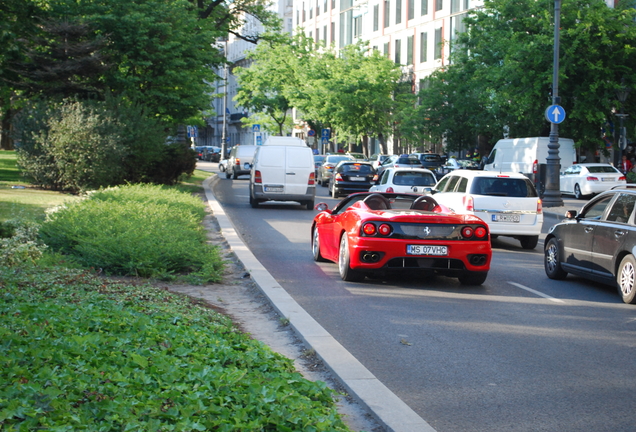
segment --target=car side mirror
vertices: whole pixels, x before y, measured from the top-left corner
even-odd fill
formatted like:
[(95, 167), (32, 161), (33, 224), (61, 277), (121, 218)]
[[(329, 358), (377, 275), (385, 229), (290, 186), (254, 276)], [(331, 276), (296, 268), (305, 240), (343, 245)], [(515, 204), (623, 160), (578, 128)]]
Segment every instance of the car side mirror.
[(316, 210), (320, 211), (320, 212), (329, 210), (328, 205), (327, 203), (321, 202), (317, 204), (316, 204), (314, 208)]
[(576, 219), (577, 215), (577, 211), (575, 210), (568, 210), (565, 214), (565, 218), (568, 219)]

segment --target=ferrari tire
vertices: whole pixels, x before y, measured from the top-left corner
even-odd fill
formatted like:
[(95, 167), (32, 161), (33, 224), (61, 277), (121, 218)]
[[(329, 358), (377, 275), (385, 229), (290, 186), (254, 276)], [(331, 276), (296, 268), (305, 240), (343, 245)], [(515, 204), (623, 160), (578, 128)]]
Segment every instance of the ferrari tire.
[(338, 260), (338, 266), (340, 275), (342, 280), (351, 282), (355, 282), (363, 280), (365, 276), (362, 272), (355, 270), (351, 269), (350, 264), (350, 254), (348, 242), (348, 237), (346, 233), (343, 233), (340, 243), (340, 246)]
[(544, 251), (544, 267), (546, 275), (551, 279), (560, 280), (564, 279), (567, 275), (567, 272), (562, 268), (561, 264), (561, 260), (558, 243), (555, 238), (551, 238), (546, 245)]
[(319, 233), (317, 227), (314, 227), (314, 228), (312, 236), (312, 252), (314, 261), (319, 262), (326, 262), (327, 260), (321, 255), (320, 248), (320, 244)]
[(523, 236), (518, 239), (519, 240), (523, 249), (535, 249), (538, 243), (539, 236)]
[(466, 272), (458, 277), (460, 284), (465, 285), (482, 285), (487, 278), (488, 272)]
[(636, 303), (636, 261), (633, 255), (627, 255), (622, 260), (618, 268), (617, 277), (617, 281), (618, 291), (624, 303), (631, 304)]

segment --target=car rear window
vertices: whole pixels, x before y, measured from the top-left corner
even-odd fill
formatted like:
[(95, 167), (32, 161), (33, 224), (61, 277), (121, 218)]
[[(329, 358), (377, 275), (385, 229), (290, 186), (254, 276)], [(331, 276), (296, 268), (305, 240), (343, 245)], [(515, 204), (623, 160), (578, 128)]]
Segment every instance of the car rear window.
[(373, 172), (373, 168), (371, 165), (363, 164), (353, 163), (351, 164), (345, 164), (341, 165), (340, 170), (342, 172), (352, 172), (369, 173)]
[(421, 186), (430, 186), (435, 185), (436, 181), (433, 175), (425, 172), (396, 172), (393, 181), (394, 185)]
[(414, 158), (406, 157), (401, 157), (397, 159), (396, 164), (407, 165), (421, 165), (421, 163), (418, 159)]
[(515, 197), (537, 197), (538, 195), (534, 187), (529, 179), (502, 177), (477, 177), (473, 182), (470, 193), (480, 195)]
[(590, 173), (612, 173), (616, 174), (617, 173), (615, 169), (611, 166), (591, 166), (587, 168)]

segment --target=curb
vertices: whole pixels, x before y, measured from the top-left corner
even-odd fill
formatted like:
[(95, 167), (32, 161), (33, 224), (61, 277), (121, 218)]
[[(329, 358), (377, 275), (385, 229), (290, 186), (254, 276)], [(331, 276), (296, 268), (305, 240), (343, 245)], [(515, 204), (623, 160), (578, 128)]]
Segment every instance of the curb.
[(254, 281), (280, 315), (288, 319), (293, 329), (306, 344), (313, 349), (326, 366), (357, 401), (371, 412), (379, 423), (392, 432), (435, 432), (435, 430), (383, 384), (338, 342), (295, 301), (261, 264), (239, 237), (232, 224), (214, 195), (210, 186), (220, 179), (217, 174), (203, 181), (204, 190), (209, 205), (220, 226), (221, 233), (238, 258), (249, 271)]

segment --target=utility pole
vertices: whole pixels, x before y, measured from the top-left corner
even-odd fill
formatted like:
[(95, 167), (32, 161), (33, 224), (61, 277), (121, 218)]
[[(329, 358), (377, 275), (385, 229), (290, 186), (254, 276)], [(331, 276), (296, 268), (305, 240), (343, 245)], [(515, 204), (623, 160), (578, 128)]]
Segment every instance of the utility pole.
[(222, 128), (221, 149), (222, 155), (221, 159), (226, 159), (227, 155), (227, 111), (228, 83), (228, 38), (227, 35), (224, 39), (224, 52), (225, 56), (224, 73), (224, 86), (223, 109), (223, 121)]

